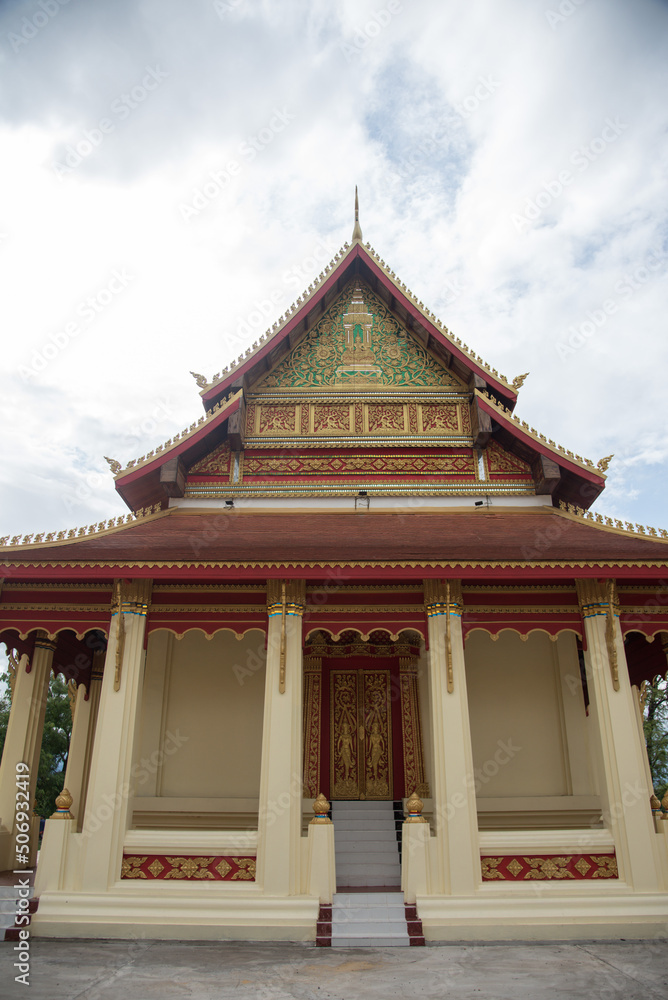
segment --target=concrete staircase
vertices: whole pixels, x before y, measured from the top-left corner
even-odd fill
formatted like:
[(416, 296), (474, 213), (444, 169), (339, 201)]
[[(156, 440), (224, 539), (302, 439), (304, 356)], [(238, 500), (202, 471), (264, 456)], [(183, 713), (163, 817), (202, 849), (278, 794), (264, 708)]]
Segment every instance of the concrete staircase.
[(403, 892), (346, 893), (335, 893), (333, 900), (331, 946), (337, 947), (408, 946), (410, 942), (405, 912)]
[(401, 828), (399, 818), (399, 835), (395, 823), (395, 807), (392, 801), (337, 801), (332, 804), (332, 818), (335, 825), (335, 847), (337, 888), (364, 887), (383, 887), (398, 889), (401, 883), (401, 870), (398, 840)]
[(316, 945), (322, 947), (355, 947), (424, 945), (422, 927), (414, 907), (406, 907), (401, 889), (401, 865), (400, 861), (402, 812), (401, 803), (366, 801), (340, 801), (333, 803), (332, 818), (335, 825), (335, 840), (337, 888), (331, 907), (321, 907), (317, 928)]

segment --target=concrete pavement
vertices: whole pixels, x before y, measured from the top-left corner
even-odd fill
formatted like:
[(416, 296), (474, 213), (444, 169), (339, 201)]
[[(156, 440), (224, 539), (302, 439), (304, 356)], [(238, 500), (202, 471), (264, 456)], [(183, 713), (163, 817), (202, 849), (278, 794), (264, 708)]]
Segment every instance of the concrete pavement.
[(13, 945), (0, 944), (0, 998), (29, 997), (33, 1000), (201, 1000), (340, 1000), (411, 998), (467, 1000), (622, 1000), (666, 1000), (668, 996), (668, 944), (667, 940), (534, 944), (456, 944), (421, 948), (319, 949), (299, 944), (206, 943), (155, 941), (70, 941), (30, 939), (30, 987), (15, 983)]

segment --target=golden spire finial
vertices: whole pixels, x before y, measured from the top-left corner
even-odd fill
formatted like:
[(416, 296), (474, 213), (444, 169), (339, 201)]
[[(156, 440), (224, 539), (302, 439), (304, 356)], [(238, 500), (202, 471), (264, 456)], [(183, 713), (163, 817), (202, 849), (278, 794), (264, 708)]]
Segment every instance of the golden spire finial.
[(354, 227), (352, 237), (353, 242), (356, 240), (362, 241), (363, 237), (362, 231), (359, 222), (359, 211), (358, 190), (356, 184), (355, 189), (355, 210)]

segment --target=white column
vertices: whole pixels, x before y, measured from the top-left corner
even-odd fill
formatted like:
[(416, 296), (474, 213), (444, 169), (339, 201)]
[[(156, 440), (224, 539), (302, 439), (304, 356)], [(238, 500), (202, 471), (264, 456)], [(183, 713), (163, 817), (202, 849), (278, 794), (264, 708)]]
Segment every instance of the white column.
[(614, 837), (620, 877), (638, 891), (656, 891), (660, 876), (660, 868), (649, 801), (652, 789), (648, 786), (646, 766), (642, 758), (632, 694), (626, 662), (614, 581), (576, 580), (586, 639), (585, 661), (592, 719), (597, 737), (594, 750), (598, 759), (598, 769), (601, 779), (600, 791), (603, 816)]
[(78, 832), (82, 830), (85, 812), (97, 723), (106, 651), (96, 652), (94, 654), (90, 680), (90, 689), (88, 703), (88, 727), (79, 806), (75, 814), (76, 828)]
[[(35, 641), (34, 651), (31, 662), (26, 656), (22, 657), (17, 670), (11, 702), (11, 708), (0, 768), (0, 870), (13, 870), (16, 866), (14, 833), (17, 798), (16, 777), (16, 766), (19, 762), (29, 766), (29, 805), (23, 800), (19, 803), (32, 816), (41, 748), (45, 713), (55, 642), (47, 638), (44, 632), (40, 630)], [(34, 863), (34, 857), (30, 857), (30, 864)]]
[(258, 829), (257, 880), (267, 895), (285, 896), (300, 894), (300, 867), (302, 799), (302, 621), (305, 598), (305, 582), (298, 580), (269, 580), (267, 589), (268, 631)]
[(84, 684), (71, 681), (68, 685), (70, 692), (70, 701), (72, 712), (72, 727), (63, 788), (68, 790), (72, 797), (72, 805), (69, 810), (75, 818), (80, 815), (86, 748), (87, 743), (90, 717), (90, 701), (89, 692)]
[(129, 820), (132, 797), (132, 763), (145, 654), (144, 643), (147, 610), (153, 581), (143, 580), (116, 582), (116, 594), (103, 676), (82, 833), (85, 844), (85, 854), (81, 875), (81, 888), (86, 891), (103, 891), (120, 879), (123, 843)]
[(461, 896), (471, 895), (476, 891), (481, 881), (478, 828), (461, 617), (462, 613), (461, 586), (459, 581), (424, 580), (424, 586), (429, 638), (428, 669), (433, 749), (433, 768), (431, 785), (440, 873), (432, 872), (432, 891)]

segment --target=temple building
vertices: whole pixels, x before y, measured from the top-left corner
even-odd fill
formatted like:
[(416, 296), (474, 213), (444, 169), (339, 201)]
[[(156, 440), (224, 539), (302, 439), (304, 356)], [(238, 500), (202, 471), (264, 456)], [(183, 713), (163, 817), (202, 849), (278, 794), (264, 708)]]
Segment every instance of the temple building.
[(68, 680), (73, 702), (73, 729), (63, 791), (46, 825), (36, 877), (31, 934), (47, 937), (288, 940), (335, 944), (420, 944), (424, 941), (657, 937), (668, 934), (668, 811), (654, 797), (642, 729), (641, 686), (668, 669), (668, 533), (625, 523), (588, 511), (603, 489), (608, 459), (593, 464), (535, 431), (513, 414), (523, 379), (507, 380), (452, 335), (363, 240), (357, 218), (352, 239), (283, 317), (233, 364), (211, 379), (195, 374), (205, 413), (170, 441), (126, 465), (108, 460), (128, 514), (85, 528), (2, 539), (0, 639), (12, 654), (12, 708), (0, 773), (0, 870), (36, 862), (36, 823), (27, 835), (16, 814), (16, 775), (26, 773), (33, 798), (49, 677), (59, 672)]

